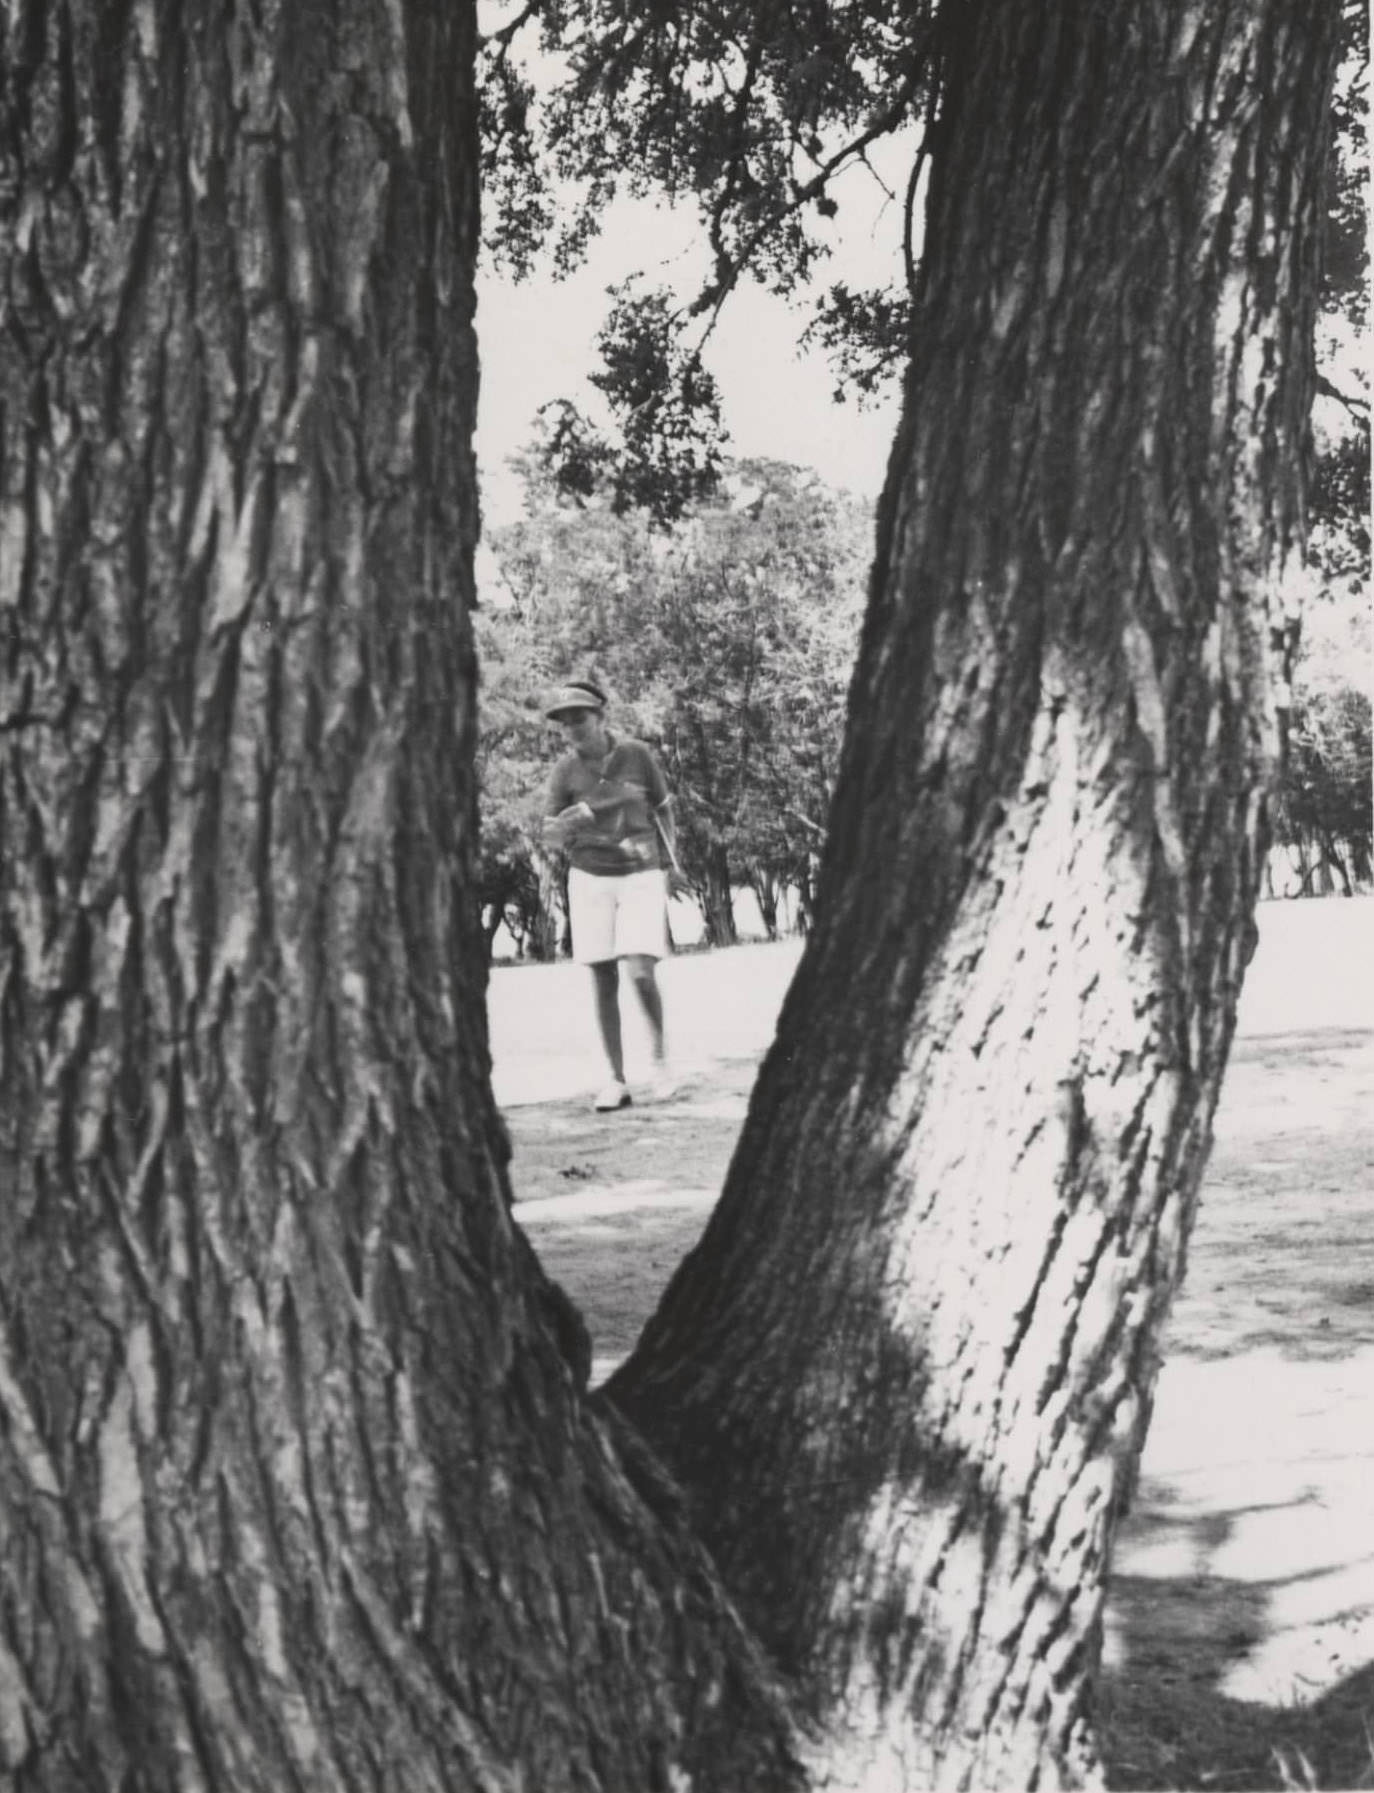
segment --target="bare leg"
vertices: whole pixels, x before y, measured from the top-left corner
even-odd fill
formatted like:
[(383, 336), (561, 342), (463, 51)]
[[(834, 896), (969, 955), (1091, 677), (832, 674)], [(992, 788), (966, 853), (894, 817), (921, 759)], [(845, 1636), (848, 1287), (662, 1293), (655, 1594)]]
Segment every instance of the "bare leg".
[(592, 964), (597, 1016), (603, 1045), (613, 1077), (620, 1082), (624, 1082), (624, 1065), (618, 987), (618, 965), (614, 960)]
[(643, 955), (630, 955), (626, 960), (628, 971), (651, 1030), (653, 1059), (656, 1064), (663, 1065), (665, 1058), (665, 1027), (662, 997), (656, 978), (656, 961), (651, 957)]

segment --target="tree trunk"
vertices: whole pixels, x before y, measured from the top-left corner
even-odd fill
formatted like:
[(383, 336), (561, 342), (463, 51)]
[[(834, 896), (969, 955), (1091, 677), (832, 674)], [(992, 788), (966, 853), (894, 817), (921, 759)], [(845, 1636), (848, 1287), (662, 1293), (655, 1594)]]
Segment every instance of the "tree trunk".
[(495, 939), (503, 922), (506, 918), (504, 904), (498, 899), (482, 905), (482, 929), (485, 952), (489, 965), (493, 955)]
[(734, 914), (730, 869), (724, 848), (712, 846), (706, 850), (702, 860), (703, 880), (700, 889), (700, 902), (707, 944), (715, 948), (735, 945), (738, 939)]
[(1076, 1785), (1098, 1774), (1090, 1706), (1107, 1563), (1150, 1411), (1160, 1327), (1179, 1280), (1253, 928), (1267, 836), (1269, 592), (1299, 528), (1334, 8), (1274, 0), (1212, 9), (1170, 0), (1119, 7), (976, 0), (952, 11), (907, 399), (880, 516), (879, 548), (812, 935), (759, 1081), (720, 1205), (610, 1394), (674, 1467), (727, 1584), (810, 1708), (815, 1783), (848, 1789)]
[(756, 867), (750, 873), (749, 882), (758, 903), (760, 914), (768, 940), (775, 941), (778, 937), (779, 882), (767, 867)]
[[(1322, 849), (1327, 865), (1334, 870), (1340, 881), (1342, 896), (1351, 897), (1354, 893), (1350, 877), (1347, 870), (1337, 837), (1329, 833), (1324, 833), (1321, 837)], [(1328, 875), (1328, 885), (1334, 892), (1334, 882)]]
[(566, 873), (560, 880), (552, 862), (543, 854), (536, 854), (533, 861), (534, 873), (534, 892), (528, 919), (532, 957), (541, 962), (552, 962), (558, 956), (560, 929), (560, 897), (566, 898)]
[(815, 914), (815, 899), (814, 868), (812, 859), (809, 855), (800, 863), (796, 872), (794, 884), (797, 897), (797, 913), (796, 932), (808, 936), (814, 927)]
[(541, 894), (546, 893), (546, 911), (553, 938), (553, 948), (549, 957), (559, 956), (569, 957), (572, 952), (570, 905), (568, 898), (568, 880), (569, 868), (567, 860), (560, 858), (555, 867), (551, 864), (547, 881), (541, 873)]
[(509, 1218), (505, 1136), (491, 1099), (476, 861), (472, 642), (475, 169), (472, 6), (413, 0), (156, 0), (134, 7), (22, 2), (4, 14), (0, 262), (0, 1186), (0, 1782), (15, 1793), (219, 1793), (781, 1786), (793, 1779), (782, 1700), (645, 1453), (614, 1417), (585, 1410), (586, 1339)]
[(1366, 842), (1355, 836), (1350, 842), (1350, 848), (1355, 889), (1361, 890), (1368, 886), (1374, 876), (1374, 865)]

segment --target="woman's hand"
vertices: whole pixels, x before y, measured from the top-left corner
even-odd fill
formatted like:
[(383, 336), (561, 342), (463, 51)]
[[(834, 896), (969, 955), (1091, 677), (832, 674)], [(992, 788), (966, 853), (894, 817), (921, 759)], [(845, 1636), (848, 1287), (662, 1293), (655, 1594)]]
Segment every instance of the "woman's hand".
[(594, 819), (591, 807), (584, 801), (569, 806), (554, 816), (545, 818), (543, 825), (543, 836), (545, 844), (560, 848), (565, 846), (575, 835), (581, 826)]

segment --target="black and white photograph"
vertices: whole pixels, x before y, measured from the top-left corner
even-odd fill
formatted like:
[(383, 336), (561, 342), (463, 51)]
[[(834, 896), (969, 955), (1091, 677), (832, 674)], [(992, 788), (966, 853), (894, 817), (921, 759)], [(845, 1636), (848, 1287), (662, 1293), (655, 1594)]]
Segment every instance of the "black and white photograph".
[(1367, 0), (4, 0), (0, 7), (0, 1793), (1324, 1793), (1374, 1788), (1374, 824)]

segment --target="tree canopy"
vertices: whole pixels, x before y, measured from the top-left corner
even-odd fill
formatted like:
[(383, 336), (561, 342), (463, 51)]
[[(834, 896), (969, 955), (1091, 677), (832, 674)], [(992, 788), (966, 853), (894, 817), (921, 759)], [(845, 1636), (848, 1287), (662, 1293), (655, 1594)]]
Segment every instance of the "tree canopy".
[[(697, 377), (702, 330), (747, 275), (814, 307), (808, 338), (835, 359), (838, 396), (863, 397), (900, 378), (907, 359), (922, 232), (920, 197), (930, 132), (945, 102), (944, 69), (958, 32), (951, 12), (928, 3), (717, 0), (686, 12), (665, 0), (569, 4), (567, 0), (528, 0), (488, 33), (482, 48), (486, 249), (512, 271), (527, 271), (540, 259), (565, 268), (577, 260), (617, 192), (654, 193), (699, 209), (714, 271), (693, 302), (669, 315), (661, 291), (628, 289), (616, 296), (602, 389), (628, 399), (617, 341), (644, 332), (656, 342), (665, 417), (680, 420), (684, 389)], [(1342, 64), (1331, 111), (1333, 153), (1328, 170), (1322, 304), (1364, 324), (1368, 278), (1367, 9), (1356, 0), (1340, 0)], [(906, 179), (890, 196), (905, 278), (894, 287), (856, 289), (828, 269), (842, 179), (862, 167), (883, 185), (869, 152), (888, 138), (905, 146)], [(576, 193), (577, 204), (556, 206), (554, 193)]]

